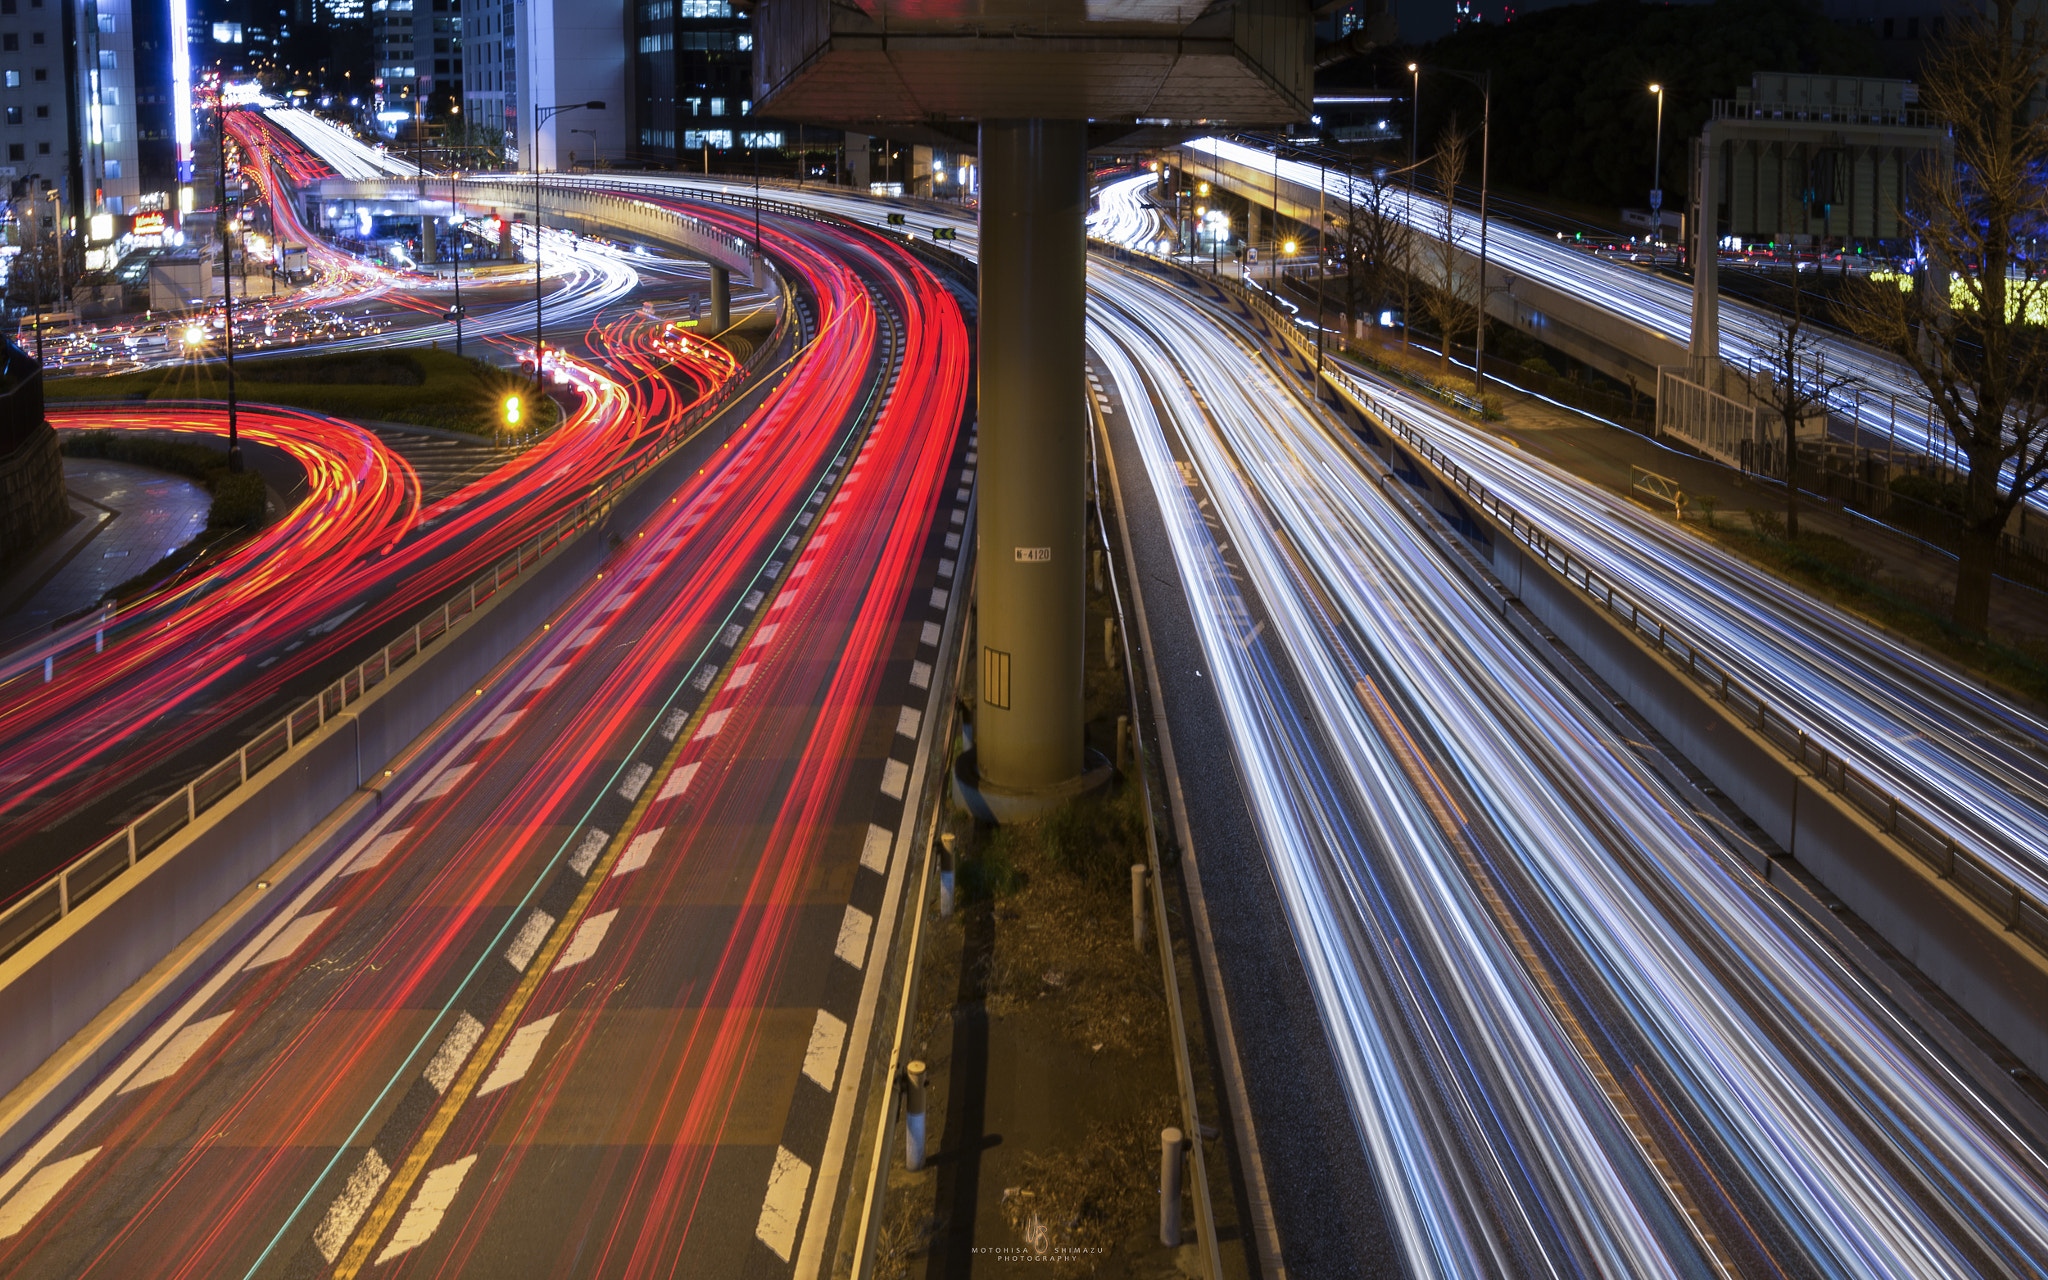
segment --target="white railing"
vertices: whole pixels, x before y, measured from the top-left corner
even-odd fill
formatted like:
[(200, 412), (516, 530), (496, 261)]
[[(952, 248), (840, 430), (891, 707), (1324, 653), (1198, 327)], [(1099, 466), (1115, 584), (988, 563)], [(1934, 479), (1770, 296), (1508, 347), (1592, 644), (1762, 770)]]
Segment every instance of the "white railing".
[(1715, 392), (1683, 375), (1679, 367), (1663, 366), (1658, 369), (1657, 412), (1657, 431), (1676, 438), (1703, 454), (1732, 467), (1747, 469), (1752, 465), (1750, 455), (1756, 443), (1769, 438), (1761, 429), (1759, 409)]

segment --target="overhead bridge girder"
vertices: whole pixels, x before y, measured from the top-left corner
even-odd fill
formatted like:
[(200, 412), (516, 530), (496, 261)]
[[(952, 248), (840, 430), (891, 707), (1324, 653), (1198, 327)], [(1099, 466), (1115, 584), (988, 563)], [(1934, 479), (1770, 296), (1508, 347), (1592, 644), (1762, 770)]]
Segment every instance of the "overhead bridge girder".
[[(751, 285), (757, 282), (756, 249), (743, 237), (651, 198), (621, 190), (617, 180), (547, 174), (541, 178), (542, 212), (547, 225), (572, 225), (592, 234), (638, 236), (673, 247), (726, 270)], [(531, 178), (507, 176), (498, 178), (463, 178), (455, 189), (464, 208), (477, 212), (495, 209), (506, 218), (534, 210), (535, 185)], [(419, 183), (410, 179), (371, 180), (324, 179), (311, 188), (323, 203), (347, 200), (418, 204)], [(428, 178), (427, 203), (448, 203), (450, 186), (447, 179)], [(667, 196), (667, 192), (653, 191), (650, 196)]]

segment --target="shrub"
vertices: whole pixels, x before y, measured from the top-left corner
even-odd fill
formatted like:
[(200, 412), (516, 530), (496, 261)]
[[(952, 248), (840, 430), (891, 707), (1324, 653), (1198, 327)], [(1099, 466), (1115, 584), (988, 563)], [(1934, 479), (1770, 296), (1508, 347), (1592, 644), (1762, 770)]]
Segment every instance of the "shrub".
[(1558, 376), (1555, 368), (1546, 360), (1540, 356), (1534, 356), (1519, 362), (1519, 367), (1540, 376), (1553, 378)]
[(237, 473), (222, 471), (210, 485), (213, 495), (207, 526), (213, 530), (255, 526), (262, 522), (267, 510), (267, 492), (261, 476), (252, 470)]

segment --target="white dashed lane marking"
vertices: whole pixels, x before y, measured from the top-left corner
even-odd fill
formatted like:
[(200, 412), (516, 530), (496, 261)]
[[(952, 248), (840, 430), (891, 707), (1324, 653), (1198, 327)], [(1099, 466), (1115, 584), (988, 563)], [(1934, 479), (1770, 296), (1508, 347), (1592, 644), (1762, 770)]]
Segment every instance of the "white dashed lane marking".
[(789, 1260), (801, 1220), (812, 1171), (810, 1165), (783, 1147), (778, 1147), (756, 1231), (757, 1237), (785, 1263)]
[(757, 669), (759, 663), (747, 663), (735, 668), (726, 686), (728, 690), (740, 688), (747, 684)]
[[(0, 1239), (10, 1238), (24, 1229), (97, 1154), (101, 1148), (96, 1147), (37, 1170), (10, 1199), (0, 1206)], [(786, 1243), (781, 1254), (787, 1259)]]
[(585, 875), (610, 839), (608, 833), (592, 827), (587, 833), (568, 863), (572, 872), (579, 876)]
[(699, 762), (689, 762), (675, 768), (656, 797), (657, 801), (666, 801), (683, 795), (699, 766)]
[(931, 665), (920, 660), (913, 661), (910, 678), (910, 683), (916, 688), (923, 690), (929, 689), (932, 672)]
[(655, 828), (635, 836), (622, 853), (612, 873), (614, 877), (627, 874), (644, 866), (666, 828)]
[(420, 1189), (400, 1225), (376, 1260), (378, 1266), (425, 1243), (436, 1229), (461, 1187), (463, 1181), (477, 1157), (473, 1154), (427, 1173), (422, 1181)]
[(893, 835), (881, 825), (870, 823), (860, 859), (862, 867), (878, 874), (885, 873), (894, 839)]
[(480, 1021), (468, 1013), (462, 1012), (423, 1073), (423, 1077), (436, 1094), (444, 1094), (463, 1064), (467, 1061), (482, 1036), (484, 1029)]
[(189, 1024), (177, 1032), (118, 1092), (125, 1093), (152, 1085), (173, 1075), (189, 1062), (226, 1020), (233, 1016), (232, 1010), (201, 1021)]
[(546, 912), (536, 909), (528, 917), (504, 953), (506, 960), (517, 970), (522, 972), (530, 962), (555, 922), (555, 918)]
[(635, 802), (646, 783), (652, 777), (653, 767), (643, 762), (635, 762), (628, 770), (618, 790), (618, 794), (629, 803)]
[(904, 795), (908, 777), (908, 766), (903, 762), (891, 759), (885, 762), (881, 785), (881, 790), (893, 799), (900, 801)]
[(437, 776), (421, 794), (420, 799), (424, 801), (436, 799), (444, 795), (455, 787), (473, 767), (472, 763), (448, 766)]
[(479, 740), (492, 740), (508, 731), (517, 721), (525, 709), (521, 708), (507, 712), (495, 719), (479, 737)]
[(852, 906), (847, 906), (835, 946), (835, 956), (858, 969), (864, 966), (867, 945), (872, 926), (872, 919), (868, 914)]
[(410, 828), (384, 833), (371, 842), (342, 872), (342, 876), (351, 876), (379, 865), (403, 840), (409, 833)]
[(914, 707), (906, 705), (900, 709), (896, 731), (897, 735), (916, 739), (921, 725), (922, 711)]
[(334, 910), (330, 908), (298, 917), (285, 926), (268, 945), (245, 965), (244, 969), (257, 969), (287, 958), (302, 945)]
[(844, 1022), (826, 1010), (819, 1009), (807, 1049), (802, 1073), (829, 1093), (834, 1086), (847, 1028)]
[(730, 708), (722, 708), (708, 714), (701, 723), (692, 740), (702, 740), (715, 736), (723, 727), (730, 715)]
[(523, 1078), (538, 1055), (558, 1015), (550, 1015), (517, 1029), (510, 1038), (488, 1077), (478, 1089), (478, 1096), (490, 1094), (516, 1083)]
[(564, 949), (554, 968), (556, 972), (570, 968), (587, 960), (596, 954), (611, 924), (618, 913), (615, 909), (585, 918)]
[(334, 1262), (390, 1175), (389, 1167), (376, 1150), (371, 1148), (364, 1156), (314, 1232), (314, 1244), (328, 1264)]

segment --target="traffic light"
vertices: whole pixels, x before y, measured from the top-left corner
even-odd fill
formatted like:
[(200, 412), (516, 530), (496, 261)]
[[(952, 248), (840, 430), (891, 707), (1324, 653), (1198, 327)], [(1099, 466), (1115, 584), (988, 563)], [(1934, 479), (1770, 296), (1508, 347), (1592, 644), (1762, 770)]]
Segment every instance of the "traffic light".
[(507, 395), (503, 401), (502, 407), (504, 427), (508, 430), (513, 430), (519, 427), (522, 417), (522, 403), (519, 395)]

